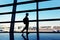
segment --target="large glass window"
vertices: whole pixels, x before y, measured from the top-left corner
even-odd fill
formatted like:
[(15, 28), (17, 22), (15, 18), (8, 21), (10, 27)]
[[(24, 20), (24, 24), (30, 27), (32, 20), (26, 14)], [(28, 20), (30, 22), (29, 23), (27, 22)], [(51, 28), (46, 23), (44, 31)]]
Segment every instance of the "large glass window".
[[(28, 36), (29, 40), (37, 40), (38, 36), (40, 40), (47, 40), (51, 38), (53, 40), (60, 40), (58, 35), (59, 35), (60, 35), (60, 34), (56, 35), (58, 34), (54, 35), (56, 34), (53, 34), (53, 33), (60, 33), (60, 8), (59, 10), (60, 4), (60, 0), (52, 0), (44, 2), (38, 2), (38, 13), (37, 12), (37, 3), (33, 0), (18, 0), (17, 1), (18, 2), (14, 5), (13, 6), (13, 1), (15, 1), (17, 0), (1, 0), (0, 1), (0, 5), (3, 5), (1, 6), (0, 7), (0, 40), (5, 40), (9, 40), (11, 34), (9, 35), (10, 32), (13, 34), (14, 33), (14, 40), (24, 40), (24, 38), (22, 36), (22, 32), (20, 32), (24, 29), (25, 25), (23, 22), (23, 20), (26, 15), (27, 12), (29, 14), (28, 19), (29, 17), (29, 25), (28, 29), (29, 35)], [(26, 30), (25, 28), (24, 33), (23, 31), (25, 38), (26, 36)], [(57, 36), (58, 37), (58, 39), (55, 37), (53, 36)], [(57, 10), (51, 10), (55, 8)], [(11, 32), (12, 28), (14, 32), (12, 32)], [(38, 14), (38, 18), (37, 19), (37, 14)], [(15, 10), (15, 6), (16, 4), (16, 8)], [(22, 5), (19, 4), (20, 2), (21, 4)], [(36, 31), (40, 30), (39, 31), (39, 32)], [(4, 5), (7, 4), (9, 5)], [(30, 2), (32, 1), (32, 3)], [(42, 8), (42, 12), (41, 10)], [(11, 38), (13, 38), (12, 36)], [(50, 8), (52, 9), (49, 9)], [(4, 39), (3, 38), (4, 36)]]
[(39, 20), (42, 19), (55, 19), (60, 18), (60, 12), (59, 14), (60, 10), (59, 8), (59, 10), (55, 10), (43, 11), (39, 11)]
[[(25, 28), (25, 24), (23, 23), (15, 23), (14, 31), (16, 32), (20, 32)], [(37, 22), (29, 22), (29, 25), (28, 32), (36, 32), (37, 29), (35, 28), (37, 28), (36, 23)], [(23, 31), (26, 32), (26, 29)]]
[(39, 3), (39, 9), (44, 8), (56, 7), (59, 7), (60, 5), (60, 1), (58, 0), (50, 0), (52, 1), (40, 2)]
[(8, 6), (10, 7), (1, 7), (0, 9), (0, 13), (7, 12), (12, 12), (12, 6)]
[(29, 10), (36, 9), (36, 3), (31, 3), (29, 4), (17, 5), (17, 11)]
[(10, 23), (0, 23), (0, 32), (9, 32), (10, 28)]
[(39, 32), (58, 32), (59, 29), (60, 31), (60, 21), (46, 21), (44, 22), (39, 22)]
[[(18, 13), (17, 15), (16, 13), (16, 16), (15, 20), (18, 21), (23, 21), (23, 20), (26, 15), (26, 13)], [(36, 20), (36, 12), (26, 12), (30, 15), (28, 16), (29, 20)]]
[(11, 14), (6, 14), (8, 15), (0, 15), (0, 22), (11, 21)]
[(32, 0), (17, 0), (17, 2), (23, 2), (30, 1)]
[(0, 0), (0, 5), (8, 4), (13, 3), (13, 0)]

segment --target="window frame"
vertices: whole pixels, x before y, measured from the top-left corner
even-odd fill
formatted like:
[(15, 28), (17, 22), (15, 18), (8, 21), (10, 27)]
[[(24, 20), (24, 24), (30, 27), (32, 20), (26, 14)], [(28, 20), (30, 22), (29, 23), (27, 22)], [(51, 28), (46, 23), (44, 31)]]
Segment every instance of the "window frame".
[[(37, 40), (39, 40), (39, 33), (55, 33), (55, 32), (39, 32), (38, 28), (40, 27), (38, 26), (40, 21), (42, 22), (43, 21), (60, 21), (60, 19), (50, 19), (38, 20), (38, 11), (44, 11), (51, 10), (55, 10), (60, 9), (60, 7), (54, 7), (50, 8), (38, 9), (38, 5), (39, 7), (38, 3), (43, 1), (34, 1), (21, 2), (16, 3), (17, 1), (18, 0), (14, 0), (14, 3), (8, 4), (0, 5), (0, 7), (13, 6), (12, 12), (8, 12), (0, 13), (0, 15), (11, 14), (15, 15), (17, 13), (21, 13), (28, 12), (32, 12), (36, 11), (37, 15), (36, 20), (29, 20), (29, 22), (36, 22), (37, 24), (36, 23), (37, 27), (37, 32), (28, 32), (31, 33), (37, 33)], [(30, 10), (18, 11), (16, 11), (16, 6), (19, 5), (27, 4), (31, 3), (35, 3), (36, 2), (36, 9)], [(0, 23), (12, 23), (15, 24), (13, 23), (24, 22), (22, 21), (15, 21), (15, 19), (11, 19), (11, 21), (1, 22)], [(12, 34), (13, 36), (13, 33), (23, 33), (21, 32), (12, 32)], [(0, 32), (1, 33), (11, 33), (11, 32)], [(57, 33), (60, 33), (60, 32), (56, 32)], [(44, 0), (46, 1), (48, 0)], [(24, 33), (26, 33), (25, 31)], [(14, 8), (14, 6), (15, 6), (15, 7)], [(10, 24), (10, 26), (11, 26), (11, 25)], [(11, 39), (10, 38), (10, 40), (11, 40)], [(13, 38), (13, 40), (14, 40), (14, 39)]]

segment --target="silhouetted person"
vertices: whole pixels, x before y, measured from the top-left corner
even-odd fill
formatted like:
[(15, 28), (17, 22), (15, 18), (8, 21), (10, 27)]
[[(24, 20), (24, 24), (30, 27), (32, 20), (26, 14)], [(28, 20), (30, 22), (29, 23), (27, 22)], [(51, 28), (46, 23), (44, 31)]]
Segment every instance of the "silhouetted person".
[(27, 12), (26, 15), (24, 19), (23, 20), (23, 24), (24, 22), (25, 26), (21, 32), (22, 32), (22, 36), (25, 29), (26, 31), (27, 38), (29, 33), (28, 32), (29, 21), (28, 14)]
[(23, 39), (26, 40), (28, 39), (22, 34)]

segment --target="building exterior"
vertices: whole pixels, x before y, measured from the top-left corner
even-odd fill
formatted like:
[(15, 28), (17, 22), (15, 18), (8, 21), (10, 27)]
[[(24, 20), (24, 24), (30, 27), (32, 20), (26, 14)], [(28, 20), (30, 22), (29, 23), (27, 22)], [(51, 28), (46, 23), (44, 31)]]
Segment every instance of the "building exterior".
[[(40, 26), (39, 28), (39, 32), (49, 32), (60, 31), (60, 26)], [(0, 32), (9, 32), (10, 28), (11, 27), (2, 26), (4, 27), (0, 27)], [(23, 26), (17, 26), (19, 27), (15, 27), (14, 30), (16, 32), (21, 32), (23, 28)], [(38, 27), (29, 27), (28, 30), (30, 32), (36, 32), (37, 28)], [(26, 30), (25, 29), (25, 31), (26, 31)]]

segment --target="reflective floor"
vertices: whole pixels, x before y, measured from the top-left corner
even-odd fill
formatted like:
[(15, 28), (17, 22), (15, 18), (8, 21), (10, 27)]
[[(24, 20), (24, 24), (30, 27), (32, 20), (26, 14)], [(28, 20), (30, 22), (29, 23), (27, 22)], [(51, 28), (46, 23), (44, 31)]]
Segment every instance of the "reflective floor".
[[(40, 40), (60, 40), (60, 33), (40, 33), (39, 36), (40, 36)], [(0, 33), (0, 40), (9, 40), (9, 33)], [(14, 40), (24, 40), (22, 36), (21, 37), (21, 33), (14, 33)], [(36, 37), (37, 39), (36, 34), (37, 33), (30, 33), (29, 36), (29, 40), (37, 40)], [(26, 34), (23, 35), (26, 37)]]

